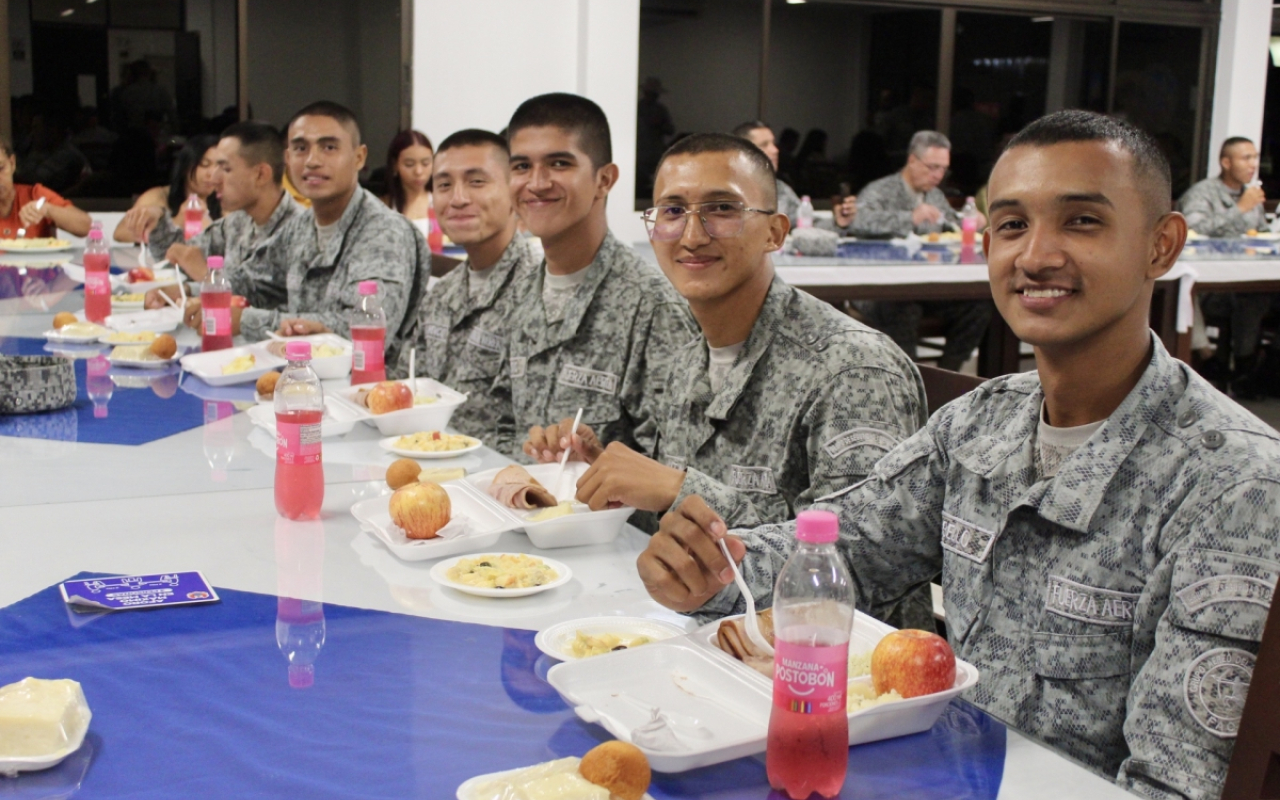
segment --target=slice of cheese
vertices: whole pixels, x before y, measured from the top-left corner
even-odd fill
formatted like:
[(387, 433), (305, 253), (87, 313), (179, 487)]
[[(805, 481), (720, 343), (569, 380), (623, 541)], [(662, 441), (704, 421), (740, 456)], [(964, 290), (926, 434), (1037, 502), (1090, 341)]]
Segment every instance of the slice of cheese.
[(72, 680), (43, 680), (29, 677), (21, 681), (0, 688), (0, 758), (48, 756), (66, 749), (74, 737), (78, 736), (87, 716), (87, 705), (79, 683)]

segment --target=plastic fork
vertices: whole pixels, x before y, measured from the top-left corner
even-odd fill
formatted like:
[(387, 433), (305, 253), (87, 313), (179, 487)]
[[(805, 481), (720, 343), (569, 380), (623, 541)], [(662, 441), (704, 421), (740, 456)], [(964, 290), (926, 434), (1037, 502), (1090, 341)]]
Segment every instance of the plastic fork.
[(746, 611), (745, 618), (748, 637), (756, 646), (769, 655), (774, 655), (774, 648), (764, 636), (760, 630), (754, 598), (747, 585), (737, 565), (730, 554), (725, 539), (719, 539), (719, 545), (730, 565), (737, 585), (746, 602)]
[[(562, 454), (555, 480), (552, 485), (552, 490), (558, 502), (562, 496), (560, 486), (568, 459), (572, 449), (571, 445)], [(580, 423), (585, 409), (580, 407), (574, 419), (574, 422), (568, 434), (570, 441)], [(568, 499), (572, 501), (575, 498), (571, 495)]]
[[(20, 239), (24, 238), (27, 231), (26, 225), (18, 230), (15, 238)], [(42, 197), (38, 199), (36, 206), (37, 210), (43, 209), (47, 198)]]

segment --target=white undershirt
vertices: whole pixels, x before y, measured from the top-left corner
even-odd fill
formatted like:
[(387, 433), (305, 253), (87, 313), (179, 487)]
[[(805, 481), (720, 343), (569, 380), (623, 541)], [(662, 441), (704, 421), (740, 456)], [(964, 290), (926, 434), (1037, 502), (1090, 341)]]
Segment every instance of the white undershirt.
[(497, 262), (487, 268), (478, 270), (469, 268), (468, 276), (468, 295), (473, 298), (480, 294), (485, 288), (490, 279), (494, 273)]
[(542, 298), (548, 322), (560, 322), (564, 317), (565, 308), (579, 286), (585, 282), (591, 267), (590, 266), (568, 275), (554, 275), (547, 271), (544, 276), (544, 286), (542, 294)]
[(1066, 428), (1050, 426), (1045, 420), (1046, 412), (1042, 401), (1042, 406), (1036, 436), (1036, 463), (1037, 471), (1042, 479), (1054, 477), (1062, 464), (1102, 426), (1106, 419), (1084, 425)]
[(719, 393), (730, 370), (745, 345), (745, 341), (719, 348), (709, 347), (709, 362), (708, 375), (713, 393)]
[(316, 225), (318, 249), (322, 254), (325, 250), (328, 243), (336, 233), (338, 222), (335, 222), (328, 225), (320, 225), (317, 221)]

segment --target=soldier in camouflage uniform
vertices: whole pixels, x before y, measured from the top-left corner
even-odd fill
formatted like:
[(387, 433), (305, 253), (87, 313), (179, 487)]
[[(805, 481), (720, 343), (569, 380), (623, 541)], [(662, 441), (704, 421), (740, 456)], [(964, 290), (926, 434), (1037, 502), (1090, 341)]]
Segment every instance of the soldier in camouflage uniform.
[[(910, 233), (924, 234), (940, 232), (946, 225), (957, 231), (961, 222), (938, 186), (945, 176), (950, 162), (950, 142), (942, 134), (931, 131), (920, 131), (912, 137), (907, 163), (903, 170), (872, 182), (863, 188), (859, 196), (860, 211), (853, 223), (854, 235), (876, 237), (903, 237)], [(920, 321), (926, 315), (942, 318), (946, 326), (944, 350), (938, 364), (942, 369), (959, 370), (984, 337), (992, 311), (991, 303), (984, 301), (939, 301), (913, 302), (863, 301), (856, 304), (871, 325), (887, 333), (911, 358), (916, 359)]]
[[(842, 518), (840, 549), (854, 576), (860, 606), (874, 607), (923, 582), (941, 567), (949, 636), (957, 656), (977, 665), (983, 677), (967, 698), (1000, 719), (1081, 761), (1139, 795), (1154, 798), (1219, 797), (1280, 564), (1280, 438), (1169, 355), (1147, 327), (1153, 281), (1173, 265), (1185, 239), (1185, 222), (1168, 211), (1169, 167), (1151, 137), (1124, 123), (1079, 110), (1038, 120), (1011, 141), (990, 177), (992, 224), (988, 247), (995, 301), (1017, 335), (1035, 344), (1039, 373), (1000, 377), (945, 407), (920, 432), (883, 458), (869, 479), (827, 499)], [(638, 565), (651, 594), (673, 608), (718, 616), (742, 608), (741, 598), (721, 573), (728, 568), (713, 540), (724, 537), (724, 525), (695, 497), (668, 516)], [(759, 602), (769, 605), (774, 579), (793, 543), (794, 526), (767, 526), (727, 539)]]
[(350, 338), (348, 313), (359, 303), (358, 286), (361, 281), (376, 280), (387, 321), (386, 360), (395, 365), (407, 328), (430, 276), (430, 252), (425, 241), (411, 223), (357, 183), (368, 150), (360, 141), (359, 129), (350, 111), (334, 103), (318, 102), (300, 111), (289, 124), (286, 162), (297, 187), (312, 200), (312, 208), (296, 215), (283, 231), (281, 253), (285, 260), (287, 298), (283, 309), (245, 308), (240, 320), (240, 331), (251, 341), (265, 339), (274, 329), (287, 336), (331, 331)]
[[(212, 254), (224, 257), (224, 271), (235, 293), (244, 296), (252, 306), (268, 309), (282, 307), (286, 304), (286, 260), (278, 250), (286, 224), (303, 210), (281, 186), (284, 168), (282, 136), (274, 127), (261, 123), (243, 121), (226, 129), (218, 147), (218, 192), (224, 214), (188, 244), (174, 244), (169, 249), (166, 256), (194, 280), (203, 280), (207, 273), (206, 258)], [(174, 286), (148, 292), (147, 308), (160, 308), (166, 305), (158, 293), (165, 290), (174, 300), (179, 297), (178, 288)], [(175, 226), (163, 209), (156, 209), (155, 231)]]
[[(750, 141), (767, 155), (776, 175), (779, 159), (779, 152), (773, 131), (766, 123), (756, 120), (740, 124), (733, 129), (732, 134)], [(856, 197), (849, 195), (832, 208), (832, 218), (815, 218), (814, 227), (846, 235), (852, 235), (853, 220), (857, 212)], [(776, 178), (777, 188), (777, 212), (787, 216), (793, 230), (797, 225), (801, 200), (792, 187), (780, 178)]]
[[(467, 258), (428, 290), (417, 312), (416, 326), (409, 339), (417, 351), (416, 374), (432, 377), (469, 396), (468, 401), (456, 410), (449, 424), (458, 431), (483, 439), (492, 449), (510, 453), (515, 445), (510, 439), (513, 426), (510, 394), (496, 390), (494, 383), (508, 355), (509, 330), (517, 287), (533, 280), (537, 265), (526, 242), (517, 236), (509, 185), (509, 153), (506, 140), (488, 131), (464, 130), (447, 137), (436, 151), (433, 166), (433, 200), (442, 231), (467, 251)], [(407, 377), (410, 347), (403, 346), (395, 377)]]
[(507, 368), (500, 374), (498, 388), (511, 392), (516, 430), (523, 431), (584, 409), (583, 420), (610, 440), (621, 441), (646, 453), (652, 452), (656, 430), (654, 415), (674, 351), (697, 335), (686, 305), (656, 268), (642, 262), (631, 248), (617, 241), (608, 231), (604, 203), (619, 174), (612, 162), (608, 123), (600, 108), (587, 99), (567, 94), (550, 94), (527, 100), (514, 114), (507, 130), (511, 147), (512, 193), (517, 209), (530, 231), (542, 240), (546, 258), (517, 298), (510, 324), (510, 354)]

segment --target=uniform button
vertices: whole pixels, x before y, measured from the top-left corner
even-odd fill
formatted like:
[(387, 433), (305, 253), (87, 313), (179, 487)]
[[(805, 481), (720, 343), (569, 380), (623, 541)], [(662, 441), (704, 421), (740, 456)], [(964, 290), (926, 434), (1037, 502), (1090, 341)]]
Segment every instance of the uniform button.
[(823, 344), (818, 345), (817, 350), (821, 352), (822, 351), (826, 351), (824, 350), (828, 348), (826, 343), (821, 343)]
[(1225, 437), (1220, 431), (1212, 430), (1204, 433), (1201, 438), (1202, 445), (1208, 449), (1215, 450), (1221, 447), (1225, 442)]
[(1179, 426), (1185, 428), (1190, 426), (1198, 420), (1198, 414), (1193, 410), (1186, 410), (1180, 414), (1177, 421)]
[(817, 341), (817, 337), (812, 334), (808, 334), (806, 338), (807, 343), (812, 344)]

